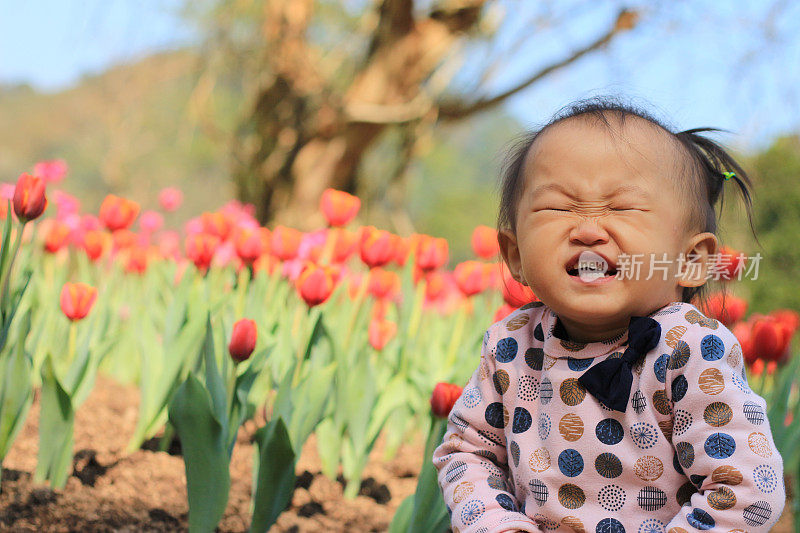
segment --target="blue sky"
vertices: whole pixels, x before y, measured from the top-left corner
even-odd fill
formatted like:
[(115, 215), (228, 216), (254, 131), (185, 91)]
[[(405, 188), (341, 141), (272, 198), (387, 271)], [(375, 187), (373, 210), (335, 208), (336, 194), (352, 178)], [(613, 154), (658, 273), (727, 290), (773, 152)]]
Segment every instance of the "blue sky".
[[(639, 7), (661, 5), (659, 15), (643, 19), (638, 28), (617, 38), (611, 46), (580, 61), (507, 101), (506, 108), (528, 126), (544, 122), (560, 107), (577, 98), (609, 93), (620, 94), (646, 106), (680, 130), (708, 125), (733, 131), (719, 139), (744, 150), (765, 146), (775, 135), (800, 131), (800, 94), (795, 87), (800, 79), (800, 40), (789, 21), (800, 20), (800, 3), (791, 4), (767, 26), (753, 22), (765, 20), (774, 1), (715, 3), (705, 0), (664, 2), (632, 2)], [(181, 0), (29, 0), (0, 0), (0, 83), (28, 83), (41, 90), (56, 91), (73, 85), (82, 75), (100, 72), (114, 63), (133, 60), (154, 51), (189, 43), (196, 37), (189, 25), (178, 15)], [(532, 71), (558, 59), (595, 36), (613, 20), (618, 3), (566, 2), (539, 2), (508, 0), (499, 3), (509, 22), (501, 47), (521, 33), (535, 35), (518, 53), (506, 55), (505, 76), (496, 78), (489, 91), (505, 87)], [(566, 7), (559, 15), (570, 17), (568, 30), (552, 31), (530, 24), (536, 9), (553, 4)], [(601, 9), (579, 7), (603, 5)], [(344, 0), (351, 5), (359, 0)]]

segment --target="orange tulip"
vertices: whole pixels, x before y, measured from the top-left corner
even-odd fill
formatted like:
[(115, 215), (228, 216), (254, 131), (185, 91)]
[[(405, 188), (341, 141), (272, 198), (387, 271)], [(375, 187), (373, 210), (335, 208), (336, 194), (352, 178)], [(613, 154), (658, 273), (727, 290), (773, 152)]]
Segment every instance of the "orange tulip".
[(466, 296), (471, 296), (482, 292), (488, 288), (490, 280), (490, 273), (485, 264), (477, 261), (469, 260), (458, 264), (454, 270), (454, 278), (459, 289)]
[(430, 401), (433, 414), (438, 417), (443, 418), (447, 418), (455, 403), (461, 395), (463, 390), (460, 386), (450, 383), (440, 382), (435, 385)]
[(145, 247), (136, 245), (128, 248), (128, 256), (125, 268), (127, 272), (132, 273), (142, 274), (147, 270), (149, 250)]
[(60, 296), (60, 307), (65, 316), (72, 321), (77, 321), (86, 317), (94, 303), (97, 297), (97, 289), (84, 283), (68, 283), (64, 283)]
[(721, 322), (725, 325), (729, 326), (743, 318), (747, 307), (747, 301), (738, 297), (718, 292), (709, 296), (705, 303), (700, 306), (704, 314)]
[(737, 278), (744, 266), (745, 258), (744, 254), (726, 246), (722, 246), (719, 250), (717, 268), (720, 273), (719, 279), (722, 281), (730, 281)]
[(391, 321), (380, 319), (374, 319), (369, 322), (368, 334), (369, 342), (374, 349), (380, 352), (395, 335), (397, 331), (397, 324)]
[(360, 256), (363, 262), (370, 268), (382, 267), (389, 263), (395, 256), (396, 237), (386, 230), (380, 230), (371, 226), (367, 226), (362, 229), (360, 241)]
[(278, 225), (272, 232), (272, 238), (271, 247), (272, 253), (280, 259), (284, 261), (293, 259), (297, 257), (298, 249), (302, 239), (302, 232), (296, 229)]
[(105, 249), (108, 248), (111, 237), (105, 231), (99, 230), (89, 230), (84, 233), (82, 241), (82, 247), (85, 252), (91, 261), (95, 261), (101, 257)]
[(109, 230), (114, 231), (129, 228), (133, 223), (138, 215), (140, 208), (139, 204), (128, 199), (109, 194), (104, 200), (101, 205), (99, 213), (99, 219)]
[(478, 257), (490, 259), (496, 256), (500, 252), (499, 247), (496, 230), (490, 227), (483, 225), (479, 225), (474, 229), (471, 241), (473, 250)]
[(328, 222), (329, 226), (341, 227), (346, 225), (356, 217), (361, 205), (361, 200), (357, 197), (346, 192), (328, 188), (323, 193), (320, 202), (320, 209)]
[(343, 228), (332, 228), (328, 233), (327, 238), (334, 239), (334, 244), (332, 261), (338, 263), (345, 263), (355, 251), (358, 245), (358, 238), (356, 234)]
[(295, 282), (296, 287), (300, 295), (309, 307), (321, 304), (329, 298), (335, 287), (335, 270), (327, 265), (319, 266), (308, 262), (303, 270)]
[(207, 269), (210, 265), (217, 248), (220, 243), (220, 239), (215, 235), (204, 233), (197, 233), (188, 235), (185, 242), (186, 254), (189, 259), (194, 263), (199, 270), (203, 271)]
[(765, 366), (764, 360), (759, 358), (751, 364), (750, 374), (755, 377), (759, 376), (763, 373)]
[(45, 193), (45, 184), (43, 180), (37, 176), (33, 176), (27, 173), (23, 173), (19, 177), (14, 191), (13, 200), (13, 206), (15, 214), (23, 223), (37, 218), (43, 213), (47, 206), (47, 199)]
[(231, 335), (231, 339), (228, 347), (231, 358), (237, 363), (247, 360), (254, 350), (257, 338), (257, 328), (254, 320), (244, 318), (237, 321), (234, 325)]
[(393, 260), (398, 266), (404, 266), (409, 254), (411, 247), (409, 239), (398, 236), (396, 236), (395, 241), (395, 252)]
[(64, 222), (57, 220), (53, 220), (47, 232), (45, 239), (45, 248), (48, 253), (56, 253), (66, 245), (71, 231), (69, 227)]
[(201, 214), (201, 221), (204, 232), (218, 237), (223, 241), (227, 240), (230, 235), (233, 228), (233, 224), (228, 215), (222, 212), (206, 212)]
[(425, 271), (431, 271), (443, 266), (447, 263), (449, 253), (447, 240), (443, 238), (437, 238), (427, 235), (421, 235), (416, 244), (415, 255), (416, 266)]
[(368, 292), (373, 295), (376, 299), (381, 299), (385, 298), (390, 299), (394, 298), (401, 290), (401, 282), (399, 276), (396, 272), (388, 271), (381, 268), (374, 268), (369, 271), (368, 278)]

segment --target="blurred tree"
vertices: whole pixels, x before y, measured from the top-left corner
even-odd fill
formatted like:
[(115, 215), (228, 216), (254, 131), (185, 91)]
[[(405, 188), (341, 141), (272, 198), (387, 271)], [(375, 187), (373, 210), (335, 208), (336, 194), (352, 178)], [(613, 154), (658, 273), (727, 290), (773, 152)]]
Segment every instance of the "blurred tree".
[[(763, 247), (757, 250), (762, 256), (757, 279), (745, 282), (750, 294), (753, 311), (766, 312), (778, 308), (791, 308), (800, 311), (800, 292), (797, 287), (800, 270), (800, 248), (795, 237), (800, 233), (800, 188), (797, 184), (800, 177), (800, 136), (795, 135), (778, 138), (769, 149), (757, 155), (752, 162), (754, 173), (754, 226), (759, 240)], [(747, 252), (750, 256), (756, 252)]]
[[(611, 42), (617, 35), (636, 26), (638, 12), (621, 8), (611, 22), (600, 22), (596, 38), (553, 63), (536, 69), (511, 87), (490, 97), (481, 85), (464, 95), (447, 92), (451, 80), (463, 67), (465, 43), (485, 41), (491, 49), (497, 38), (500, 14), (489, 0), (443, 0), (436, 2), (405, 0), (338, 2), (319, 0), (226, 1), (202, 2), (199, 15), (208, 25), (206, 74), (200, 78), (194, 97), (196, 118), (211, 131), (218, 130), (204, 104), (213, 103), (213, 88), (221, 81), (240, 86), (247, 106), (232, 133), (233, 176), (239, 200), (255, 204), (261, 222), (274, 220), (308, 230), (323, 223), (317, 211), (318, 199), (327, 186), (358, 193), (358, 166), (367, 151), (387, 129), (399, 130), (395, 164), (389, 165), (387, 193), (396, 209), (404, 210), (402, 181), (420, 139), (426, 137), (435, 124), (462, 120), (481, 111), (491, 109), (518, 92)], [(497, 65), (491, 64), (480, 72), (467, 63), (470, 76), (484, 86), (495, 77)], [(556, 18), (550, 12), (541, 17)], [(558, 24), (569, 25), (568, 18)]]

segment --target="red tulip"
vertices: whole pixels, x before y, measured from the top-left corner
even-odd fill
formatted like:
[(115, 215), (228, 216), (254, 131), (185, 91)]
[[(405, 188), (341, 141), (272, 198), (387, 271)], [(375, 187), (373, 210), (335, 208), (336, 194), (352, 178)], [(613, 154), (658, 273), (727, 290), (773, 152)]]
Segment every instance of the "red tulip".
[(528, 303), (538, 300), (531, 288), (515, 280), (511, 275), (504, 262), (501, 266), (501, 276), (500, 280), (502, 284), (501, 287), (505, 302), (516, 308)]
[(360, 256), (363, 262), (370, 268), (382, 267), (389, 263), (395, 255), (396, 236), (385, 230), (380, 230), (371, 226), (367, 226), (362, 229), (360, 241)]
[(465, 296), (471, 296), (482, 292), (488, 288), (490, 280), (490, 273), (485, 264), (477, 261), (469, 260), (458, 264), (454, 270), (454, 278), (458, 287)]
[(442, 238), (437, 238), (427, 235), (421, 235), (416, 243), (415, 256), (416, 266), (425, 271), (429, 271), (434, 270), (446, 264), (448, 260), (448, 243), (446, 239)]
[(39, 217), (47, 207), (47, 199), (45, 193), (45, 183), (41, 178), (24, 173), (19, 176), (14, 192), (13, 199), (13, 205), (16, 216), (24, 223)]
[(77, 321), (86, 317), (95, 301), (97, 297), (97, 289), (84, 283), (68, 283), (63, 286), (60, 297), (60, 307), (65, 316), (72, 321)]
[(483, 225), (479, 225), (474, 229), (471, 241), (473, 250), (478, 257), (489, 259), (494, 257), (500, 252), (499, 247), (496, 230), (490, 227)]
[(231, 335), (231, 339), (228, 347), (231, 358), (237, 363), (247, 360), (255, 349), (257, 337), (256, 321), (244, 318), (237, 321), (234, 325)]
[(800, 328), (800, 316), (796, 311), (788, 309), (779, 309), (771, 312), (768, 314), (786, 326), (792, 334)]
[(719, 251), (716, 269), (720, 274), (719, 279), (723, 281), (730, 281), (737, 278), (740, 274), (745, 262), (745, 256), (744, 254), (726, 246), (722, 246)]
[(397, 331), (397, 324), (391, 321), (380, 319), (374, 319), (369, 322), (368, 335), (369, 342), (374, 349), (380, 352), (385, 346), (395, 335)]
[[(71, 231), (70, 227), (65, 223), (59, 220), (52, 220), (52, 224), (49, 227), (45, 239), (45, 250), (50, 253), (55, 253), (57, 252), (66, 245)], [(51, 220), (45, 220), (45, 222), (50, 222)]]
[(130, 200), (110, 194), (104, 200), (101, 205), (99, 213), (99, 217), (102, 222), (109, 230), (114, 231), (128, 228), (132, 225), (139, 213), (139, 204)]
[(183, 200), (183, 194), (181, 190), (173, 187), (166, 187), (159, 194), (159, 203), (164, 210), (168, 212), (173, 212), (179, 208)]
[(516, 308), (506, 303), (505, 303), (499, 307), (495, 313), (493, 320), (497, 322), (501, 320), (509, 315), (516, 310)]
[(404, 266), (407, 260), (409, 252), (411, 248), (410, 239), (396, 236), (395, 241), (395, 252), (393, 260), (398, 266)]
[(300, 295), (309, 307), (321, 304), (329, 298), (335, 287), (335, 269), (325, 265), (319, 266), (309, 261), (296, 280), (295, 284)]
[(238, 227), (234, 233), (234, 241), (236, 252), (240, 259), (246, 264), (250, 264), (257, 260), (263, 252), (263, 242), (262, 235), (258, 228)]
[(347, 225), (357, 214), (361, 205), (361, 200), (357, 197), (346, 192), (328, 188), (323, 193), (320, 202), (320, 208), (328, 222), (329, 226), (341, 227)]
[(738, 297), (719, 292), (709, 295), (708, 299), (700, 306), (704, 314), (721, 322), (725, 325), (729, 326), (743, 318), (747, 307), (747, 301)]
[(300, 231), (296, 229), (278, 225), (273, 229), (272, 236), (271, 249), (273, 254), (283, 261), (294, 259), (297, 255), (299, 246), (303, 235)]
[(744, 358), (747, 363), (752, 365), (758, 357), (753, 349), (752, 336), (752, 324), (740, 322), (733, 326), (732, 332), (739, 342)]
[(57, 160), (42, 161), (35, 163), (33, 174), (40, 177), (47, 183), (56, 183), (62, 180), (67, 171), (67, 163), (62, 159), (55, 159)]
[(438, 382), (434, 388), (430, 401), (433, 414), (438, 417), (443, 418), (447, 418), (455, 403), (461, 395), (463, 388), (452, 383)]
[(445, 296), (447, 289), (447, 284), (445, 276), (441, 271), (432, 271), (423, 275), (426, 282), (425, 291), (425, 299), (428, 301), (435, 301)]
[(220, 239), (215, 235), (204, 233), (197, 233), (188, 235), (185, 242), (186, 254), (189, 259), (194, 263), (199, 270), (206, 270), (210, 265), (217, 248), (220, 243)]
[(771, 316), (757, 317), (752, 323), (751, 338), (753, 352), (760, 358), (770, 361), (775, 361), (779, 363), (785, 362), (789, 356), (789, 347), (791, 339), (791, 332), (788, 326)]

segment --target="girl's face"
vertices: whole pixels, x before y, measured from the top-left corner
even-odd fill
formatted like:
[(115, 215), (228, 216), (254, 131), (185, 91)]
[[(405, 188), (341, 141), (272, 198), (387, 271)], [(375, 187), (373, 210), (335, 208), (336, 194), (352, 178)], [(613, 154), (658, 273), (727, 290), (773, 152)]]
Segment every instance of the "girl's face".
[[(517, 280), (531, 287), (536, 295), (558, 315), (572, 339), (584, 342), (607, 339), (626, 330), (631, 316), (645, 316), (672, 301), (680, 301), (683, 287), (703, 285), (705, 278), (705, 263), (709, 254), (716, 253), (716, 237), (710, 233), (696, 233), (686, 229), (689, 195), (679, 191), (680, 176), (675, 176), (677, 149), (648, 122), (637, 118), (628, 121), (612, 135), (606, 128), (579, 118), (572, 118), (551, 126), (535, 142), (528, 154), (523, 170), (524, 185), (516, 215), (516, 236), (504, 229), (499, 236), (501, 250), (512, 274)], [(582, 252), (591, 252), (606, 260), (610, 274), (590, 283), (588, 272), (575, 273), (576, 261)], [(697, 254), (696, 269), (679, 263), (680, 255)], [(626, 270), (624, 257), (627, 253), (630, 268)], [(640, 264), (638, 273), (634, 270), (636, 262)]]

